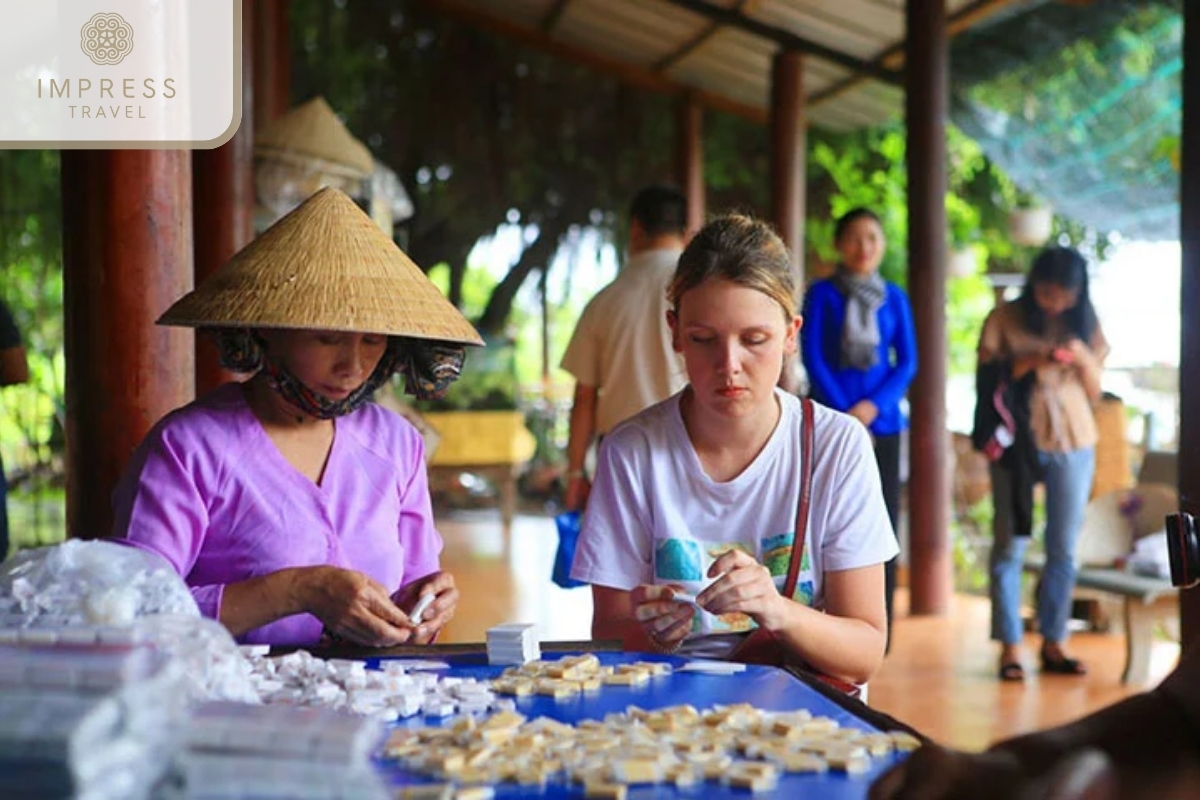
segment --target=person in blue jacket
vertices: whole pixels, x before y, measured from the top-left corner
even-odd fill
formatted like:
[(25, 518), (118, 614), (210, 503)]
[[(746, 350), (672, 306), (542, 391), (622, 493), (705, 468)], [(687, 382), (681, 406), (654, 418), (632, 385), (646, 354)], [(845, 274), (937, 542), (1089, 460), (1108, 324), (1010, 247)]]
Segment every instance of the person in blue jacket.
[[(903, 289), (883, 279), (878, 270), (887, 246), (880, 218), (867, 208), (855, 208), (838, 219), (835, 226), (835, 245), (841, 258), (833, 277), (813, 283), (807, 291), (803, 310), (802, 353), (810, 384), (810, 393), (816, 401), (857, 418), (871, 431), (885, 502), (895, 532), (901, 499), (900, 434), (908, 427), (907, 412), (901, 405), (918, 366), (911, 306)], [(896, 581), (896, 558), (886, 564), (886, 607), (890, 642), (894, 590)]]

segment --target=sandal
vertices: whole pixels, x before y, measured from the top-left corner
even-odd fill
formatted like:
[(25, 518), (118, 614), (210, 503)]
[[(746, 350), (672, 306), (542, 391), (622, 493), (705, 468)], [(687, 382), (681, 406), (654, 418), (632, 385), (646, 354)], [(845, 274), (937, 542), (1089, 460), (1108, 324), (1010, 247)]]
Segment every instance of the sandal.
[(1022, 665), (1017, 662), (1007, 662), (1000, 665), (998, 676), (1002, 682), (1022, 682), (1025, 678), (1025, 673)]
[(1041, 657), (1041, 672), (1050, 674), (1083, 676), (1087, 674), (1087, 670), (1083, 663), (1077, 659), (1064, 656), (1049, 658), (1043, 653)]

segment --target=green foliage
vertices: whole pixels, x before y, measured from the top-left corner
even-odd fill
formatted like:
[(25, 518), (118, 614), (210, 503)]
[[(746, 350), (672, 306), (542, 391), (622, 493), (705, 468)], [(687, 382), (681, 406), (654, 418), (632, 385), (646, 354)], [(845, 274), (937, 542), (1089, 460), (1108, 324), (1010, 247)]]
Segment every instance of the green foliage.
[[(515, 374), (510, 370), (504, 370), (489, 364), (479, 364), (476, 357), (480, 351), (473, 351), (467, 355), (468, 365), (461, 378), (452, 385), (445, 397), (435, 400), (417, 401), (413, 404), (421, 410), (438, 411), (461, 410), (511, 410), (517, 408)], [(511, 352), (511, 345), (493, 343), (488, 346), (491, 351), (504, 350)]]
[(976, 366), (976, 353), (980, 334), (985, 318), (994, 305), (994, 294), (986, 278), (980, 275), (951, 279), (947, 284), (947, 326), (949, 366), (947, 371), (951, 375), (966, 375), (974, 373)]
[(1155, 146), (1153, 153), (1156, 159), (1165, 159), (1177, 174), (1181, 168), (1181, 137), (1178, 135), (1165, 135), (1159, 139)]
[(712, 214), (735, 210), (760, 216), (768, 216), (770, 203), (770, 181), (766, 179), (770, 173), (770, 148), (769, 131), (766, 126), (729, 114), (709, 113), (704, 116), (704, 171), (708, 205)]
[[(459, 309), (470, 318), (474, 318), (481, 314), (487, 302), (488, 297), (496, 282), (483, 266), (470, 266), (465, 270), (462, 285), (462, 300)], [(451, 275), (450, 266), (444, 262), (435, 265), (428, 272), (429, 279), (444, 292), (448, 294)]]
[(836, 219), (856, 207), (868, 207), (881, 217), (888, 247), (879, 270), (887, 279), (902, 285), (906, 283), (907, 204), (906, 197), (907, 184), (904, 158), (905, 140), (903, 130), (897, 126), (841, 134), (813, 131), (810, 135), (809, 190), (810, 202), (806, 223), (807, 248), (822, 262), (833, 265), (838, 260), (832, 232)]
[(54, 151), (0, 151), (0, 241), (0, 284), (4, 301), (11, 309), (26, 348), (31, 380), (25, 384), (6, 388), (0, 394), (0, 449), (8, 474), (30, 480), (17, 480), (15, 490), (34, 489), (52, 475), (63, 454), (62, 426), (64, 403), (62, 225), (58, 152)]
[[(1084, 220), (1101, 230), (1119, 230), (1126, 238), (1167, 239), (1177, 238), (1177, 176), (1173, 167), (1181, 112), (1182, 20), (1178, 2), (1153, 3), (1109, 2), (1088, 20), (1089, 11), (1056, 8), (1031, 18), (1024, 34), (1037, 38), (1036, 25), (1051, 39), (1061, 35), (1052, 28), (1055, 17), (1089, 35), (1068, 39), (1067, 45), (1043, 48), (1019, 40), (1007, 51), (998, 46), (979, 57), (1003, 62), (1000, 70), (957, 91), (955, 119), (994, 156), (1026, 192), (1038, 195), (1073, 221)], [(1078, 244), (1101, 257), (1108, 246), (1106, 238), (1060, 221), (1061, 241)], [(1007, 28), (1010, 38), (1019, 34), (1015, 28)]]

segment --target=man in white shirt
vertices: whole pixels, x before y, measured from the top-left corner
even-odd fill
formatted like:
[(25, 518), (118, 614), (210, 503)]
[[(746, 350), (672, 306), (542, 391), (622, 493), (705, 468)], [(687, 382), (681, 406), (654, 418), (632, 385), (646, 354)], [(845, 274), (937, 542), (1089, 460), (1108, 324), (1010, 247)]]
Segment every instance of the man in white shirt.
[(668, 308), (666, 293), (686, 240), (687, 200), (677, 188), (662, 185), (646, 187), (636, 195), (631, 206), (627, 264), (614, 281), (598, 293), (585, 308), (560, 365), (576, 379), (568, 448), (568, 482), (564, 505), (569, 511), (583, 508), (590, 488), (584, 467), (588, 450), (594, 438), (603, 436), (619, 422), (681, 390), (686, 382), (682, 363), (673, 349), (666, 319)]

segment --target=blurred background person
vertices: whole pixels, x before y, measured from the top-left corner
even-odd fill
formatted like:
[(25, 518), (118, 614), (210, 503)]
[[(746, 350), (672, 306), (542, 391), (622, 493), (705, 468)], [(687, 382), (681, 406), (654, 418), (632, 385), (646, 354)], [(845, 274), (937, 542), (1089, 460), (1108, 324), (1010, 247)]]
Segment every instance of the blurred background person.
[[(909, 300), (902, 288), (885, 280), (878, 272), (887, 246), (880, 218), (867, 208), (855, 208), (836, 221), (834, 238), (840, 259), (833, 277), (813, 283), (807, 291), (803, 312), (802, 351), (813, 400), (857, 418), (871, 433), (888, 515), (896, 533), (901, 505), (901, 435), (909, 425), (902, 403), (917, 368), (915, 332)], [(885, 586), (889, 649), (898, 556), (886, 563)]]
[[(1037, 477), (1045, 486), (1045, 564), (1037, 594), (1038, 625), (1043, 641), (1040, 653), (1041, 670), (1048, 674), (1085, 675), (1084, 665), (1064, 652), (1075, 579), (1075, 551), (1084, 511), (1091, 491), (1098, 434), (1092, 406), (1099, 399), (1103, 362), (1109, 348), (1089, 297), (1087, 263), (1078, 251), (1063, 246), (1044, 249), (1035, 260), (1019, 298), (995, 308), (985, 320), (979, 345), (979, 365), (1000, 365), (1001, 372), (1012, 382), (1028, 382), (1028, 427), (1036, 453)], [(992, 610), (992, 638), (1001, 642), (999, 678), (1008, 682), (1025, 679), (1020, 648), (1025, 629), (1020, 615), (1022, 567), (1031, 531), (1015, 522), (1013, 485), (1017, 465), (995, 460), (991, 466), (994, 508), (990, 579)]]
[(685, 243), (688, 204), (682, 192), (673, 186), (655, 185), (639, 190), (630, 207), (629, 236), (626, 263), (615, 279), (586, 305), (563, 357), (561, 367), (576, 379), (568, 442), (567, 487), (563, 505), (569, 511), (582, 509), (591, 488), (585, 467), (590, 445), (621, 421), (679, 391), (685, 383), (683, 367), (673, 348), (666, 318), (669, 307), (666, 293)]

